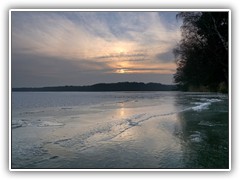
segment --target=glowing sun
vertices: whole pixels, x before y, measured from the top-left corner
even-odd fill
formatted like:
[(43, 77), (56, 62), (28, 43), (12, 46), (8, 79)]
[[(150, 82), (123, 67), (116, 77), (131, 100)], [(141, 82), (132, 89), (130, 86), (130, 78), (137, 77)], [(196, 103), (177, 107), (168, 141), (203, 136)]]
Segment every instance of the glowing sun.
[(127, 72), (126, 71), (125, 69), (119, 69), (115, 72), (123, 74)]

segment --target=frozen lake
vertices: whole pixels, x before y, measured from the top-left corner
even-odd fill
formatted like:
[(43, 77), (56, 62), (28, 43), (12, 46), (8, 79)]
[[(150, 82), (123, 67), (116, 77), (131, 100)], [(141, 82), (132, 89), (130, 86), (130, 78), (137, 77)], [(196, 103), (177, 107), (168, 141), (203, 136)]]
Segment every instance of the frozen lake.
[(228, 96), (223, 94), (211, 93), (158, 92), (12, 92), (12, 120), (11, 124), (12, 144), (12, 168), (54, 168), (52, 169), (62, 168), (156, 168), (228, 168), (229, 162), (228, 156), (229, 150), (228, 145), (229, 131), (228, 108)]

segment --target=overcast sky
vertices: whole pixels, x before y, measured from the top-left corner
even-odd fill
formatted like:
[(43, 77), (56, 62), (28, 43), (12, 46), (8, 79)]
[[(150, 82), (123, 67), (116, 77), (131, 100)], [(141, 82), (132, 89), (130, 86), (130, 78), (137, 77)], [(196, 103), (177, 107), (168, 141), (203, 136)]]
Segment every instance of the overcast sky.
[(180, 39), (180, 28), (181, 22), (176, 20), (176, 12), (24, 12), (16, 11), (11, 13), (11, 24), (12, 84), (13, 87), (35, 87), (65, 85), (88, 85), (103, 82), (107, 83), (112, 82), (132, 81), (141, 82), (157, 82), (167, 84), (172, 84), (172, 76), (175, 72), (176, 67), (172, 50)]

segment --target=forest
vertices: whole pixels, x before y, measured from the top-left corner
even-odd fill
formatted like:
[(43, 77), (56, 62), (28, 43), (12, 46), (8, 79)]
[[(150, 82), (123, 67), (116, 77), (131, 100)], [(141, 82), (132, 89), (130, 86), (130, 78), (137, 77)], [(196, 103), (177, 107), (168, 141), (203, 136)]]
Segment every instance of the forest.
[(49, 87), (29, 88), (14, 88), (11, 90), (16, 91), (30, 91), (34, 92), (43, 91), (74, 91), (93, 92), (113, 91), (170, 91), (177, 90), (177, 86), (175, 85), (167, 85), (159, 83), (151, 83), (131, 82), (119, 82), (117, 83), (102, 83), (86, 86), (61, 86)]
[(229, 16), (228, 12), (182, 12), (177, 14), (177, 19), (181, 19), (183, 23), (181, 27), (181, 39), (173, 51), (177, 65), (177, 69), (174, 75), (174, 80), (177, 84), (180, 89), (187, 91), (208, 91), (228, 93), (229, 76), (228, 78), (229, 48)]

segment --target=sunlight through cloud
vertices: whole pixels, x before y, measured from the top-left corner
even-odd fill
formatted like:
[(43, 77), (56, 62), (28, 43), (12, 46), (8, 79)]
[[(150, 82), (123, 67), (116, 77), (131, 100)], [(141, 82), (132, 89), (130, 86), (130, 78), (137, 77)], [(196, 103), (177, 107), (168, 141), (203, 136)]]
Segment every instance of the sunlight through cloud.
[[(12, 52), (18, 57), (30, 57), (35, 56), (44, 59), (51, 59), (68, 62), (74, 64), (79, 68), (79, 72), (95, 72), (100, 74), (107, 73), (121, 74), (142, 73), (149, 73), (170, 74), (174, 73), (175, 63), (172, 55), (165, 53), (171, 51), (180, 37), (179, 23), (175, 22), (170, 27), (166, 22), (166, 16), (161, 16), (161, 14), (167, 13), (171, 16), (175, 16), (176, 12), (169, 13), (169, 12), (13, 12), (12, 17)], [(44, 71), (61, 76), (59, 69), (64, 67), (57, 67), (58, 63), (56, 63), (56, 68), (52, 69), (45, 67)], [(28, 62), (30, 74), (30, 66), (34, 58)], [(19, 71), (23, 72), (24, 70), (16, 67)], [(23, 59), (16, 58), (19, 62)], [(42, 65), (43, 61), (38, 63)]]

